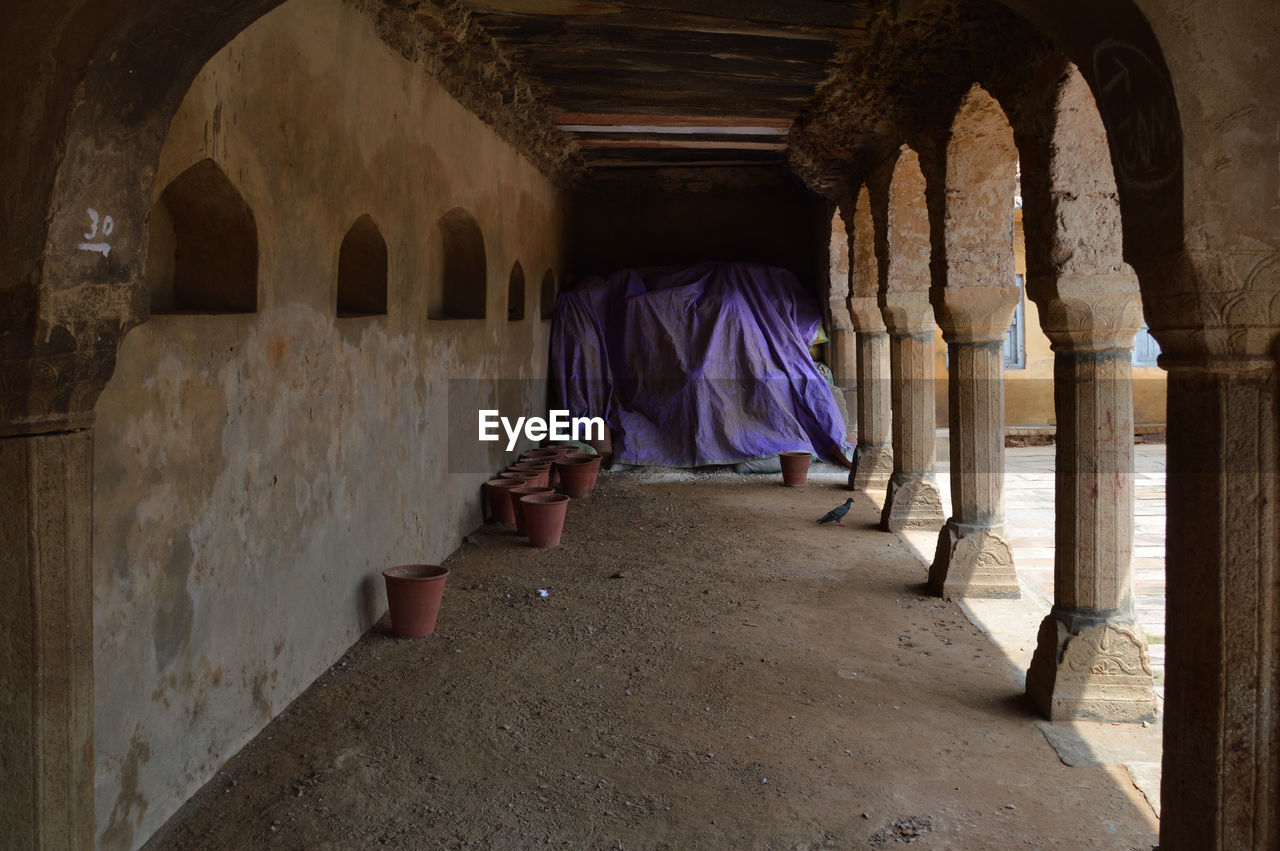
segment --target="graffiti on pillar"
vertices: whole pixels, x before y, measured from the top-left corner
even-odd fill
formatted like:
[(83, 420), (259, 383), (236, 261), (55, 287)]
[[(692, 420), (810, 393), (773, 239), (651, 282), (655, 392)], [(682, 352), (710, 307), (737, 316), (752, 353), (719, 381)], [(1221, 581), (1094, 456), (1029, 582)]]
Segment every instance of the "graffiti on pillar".
[(1161, 67), (1136, 46), (1117, 40), (1108, 40), (1098, 45), (1093, 54), (1093, 71), (1098, 107), (1104, 118), (1112, 142), (1117, 171), (1129, 185), (1142, 189), (1154, 189), (1176, 178), (1181, 162), (1179, 121), (1171, 85)]
[(109, 215), (102, 217), (95, 208), (88, 208), (87, 212), (90, 223), (89, 230), (83, 234), (84, 240), (77, 245), (78, 250), (101, 253), (103, 257), (108, 257), (112, 246), (105, 239), (112, 234), (114, 227), (114, 219)]

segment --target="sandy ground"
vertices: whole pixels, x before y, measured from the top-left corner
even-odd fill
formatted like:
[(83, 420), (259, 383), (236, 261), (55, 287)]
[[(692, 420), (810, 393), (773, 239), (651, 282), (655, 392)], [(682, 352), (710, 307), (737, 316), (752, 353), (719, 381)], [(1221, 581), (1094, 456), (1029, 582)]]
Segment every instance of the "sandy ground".
[(878, 514), (866, 496), (859, 496), (843, 528), (812, 521), (847, 497), (834, 471), (802, 489), (780, 488), (777, 477), (607, 475), (593, 498), (572, 504), (563, 544), (554, 550), (532, 550), (508, 527), (485, 527), (453, 557), (438, 633), (424, 640), (396, 640), (382, 626), (369, 633), (178, 813), (149, 845), (155, 848), (503, 848), (557, 846), (592, 848), (856, 848), (913, 844), (919, 848), (1150, 848), (1155, 841), (1155, 816), (1122, 769), (1063, 763), (1040, 732), (1000, 652), (954, 605), (919, 593), (927, 571), (899, 537), (872, 530)]

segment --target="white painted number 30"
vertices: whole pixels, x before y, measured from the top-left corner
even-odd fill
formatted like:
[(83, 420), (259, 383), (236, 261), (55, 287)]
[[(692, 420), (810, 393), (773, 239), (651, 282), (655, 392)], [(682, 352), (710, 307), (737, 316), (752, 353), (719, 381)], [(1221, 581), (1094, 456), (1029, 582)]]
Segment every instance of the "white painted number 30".
[(110, 254), (111, 246), (104, 238), (111, 235), (114, 229), (114, 219), (110, 216), (100, 217), (99, 211), (88, 207), (87, 212), (90, 222), (90, 229), (83, 235), (85, 240), (77, 245), (78, 250), (90, 251), (101, 253), (105, 258)]

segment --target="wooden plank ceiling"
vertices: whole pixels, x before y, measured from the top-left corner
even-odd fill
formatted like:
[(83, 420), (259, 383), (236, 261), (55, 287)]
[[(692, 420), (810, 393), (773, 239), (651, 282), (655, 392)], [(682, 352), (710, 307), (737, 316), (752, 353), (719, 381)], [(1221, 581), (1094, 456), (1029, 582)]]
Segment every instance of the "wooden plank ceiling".
[(576, 140), (590, 169), (610, 169), (694, 165), (757, 165), (784, 162), (790, 125), (829, 73), (838, 46), (869, 21), (868, 0), (618, 0), (611, 2), (576, 2), (572, 0), (462, 0), (536, 88), (559, 128)]

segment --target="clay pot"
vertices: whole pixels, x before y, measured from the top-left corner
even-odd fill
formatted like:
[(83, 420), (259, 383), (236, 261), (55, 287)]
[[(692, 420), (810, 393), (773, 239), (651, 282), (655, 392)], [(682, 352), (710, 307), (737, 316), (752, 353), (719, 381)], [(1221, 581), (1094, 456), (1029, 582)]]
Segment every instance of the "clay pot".
[(569, 500), (568, 496), (557, 494), (535, 494), (520, 498), (526, 533), (532, 546), (540, 548), (554, 547), (560, 543), (564, 522), (567, 512)]
[(449, 570), (443, 566), (431, 565), (404, 565), (383, 570), (390, 612), (393, 633), (399, 638), (415, 638), (433, 634), (441, 604), (443, 591)]
[(590, 463), (591, 467), (591, 473), (589, 490), (594, 490), (597, 482), (599, 469), (602, 463), (602, 456), (578, 452), (567, 453), (565, 458), (569, 460), (584, 460)]
[(785, 451), (778, 454), (783, 478), (784, 487), (798, 487), (806, 485), (812, 454), (807, 451)]
[(549, 472), (537, 472), (529, 470), (517, 470), (509, 468), (509, 469), (500, 474), (500, 478), (509, 478), (523, 481), (532, 486), (549, 486)]
[(489, 518), (491, 522), (502, 523), (515, 523), (515, 518), (509, 491), (527, 483), (520, 479), (500, 478), (486, 481), (486, 489), (489, 506)]
[(521, 461), (545, 462), (549, 463), (561, 455), (561, 450), (554, 448), (542, 448), (528, 451), (524, 453), (520, 457)]
[(510, 471), (535, 472), (542, 474), (544, 479), (541, 486), (550, 486), (550, 482), (552, 466), (551, 462), (539, 463), (522, 461), (512, 465), (509, 469)]
[(524, 485), (509, 490), (515, 517), (515, 521), (517, 533), (523, 535), (527, 535), (522, 510), (521, 497), (531, 495), (555, 493), (552, 487), (546, 486), (534, 486)]
[(565, 494), (572, 498), (578, 499), (586, 498), (594, 485), (595, 473), (599, 463), (582, 458), (563, 458), (555, 463), (560, 475), (560, 485)]

